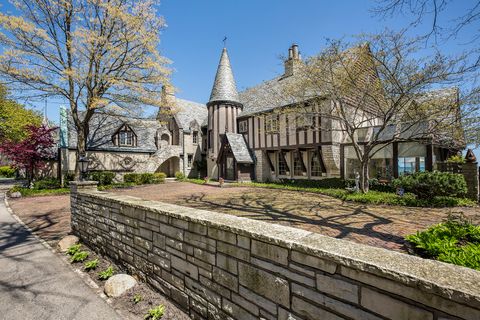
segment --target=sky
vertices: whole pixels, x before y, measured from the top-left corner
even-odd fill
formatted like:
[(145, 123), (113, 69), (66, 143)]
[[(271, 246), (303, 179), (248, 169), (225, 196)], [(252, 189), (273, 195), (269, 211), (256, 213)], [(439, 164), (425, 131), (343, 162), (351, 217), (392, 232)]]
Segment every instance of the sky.
[[(226, 44), (231, 61), (238, 89), (242, 90), (279, 75), (283, 70), (283, 64), (280, 57), (286, 55), (291, 44), (296, 42), (303, 57), (309, 56), (319, 52), (325, 44), (325, 39), (349, 38), (356, 34), (380, 32), (386, 28), (399, 30), (410, 22), (410, 17), (402, 15), (384, 19), (374, 15), (371, 11), (377, 3), (373, 0), (295, 0), (162, 0), (158, 12), (166, 19), (167, 27), (162, 31), (160, 49), (161, 53), (172, 61), (173, 74), (172, 81), (178, 92), (177, 97), (204, 103), (208, 101), (225, 36), (228, 38)], [(472, 35), (473, 30), (465, 30), (462, 37), (441, 44), (441, 49), (444, 53), (453, 54), (465, 47), (460, 45)], [(440, 23), (447, 22), (478, 0), (460, 0), (440, 17)], [(48, 118), (58, 123), (59, 107), (62, 101), (51, 99), (47, 101)], [(425, 24), (411, 31), (411, 35), (425, 33), (429, 26)], [(30, 106), (42, 110), (45, 101), (37, 101)], [(0, 0), (2, 11), (12, 9), (4, 0)]]

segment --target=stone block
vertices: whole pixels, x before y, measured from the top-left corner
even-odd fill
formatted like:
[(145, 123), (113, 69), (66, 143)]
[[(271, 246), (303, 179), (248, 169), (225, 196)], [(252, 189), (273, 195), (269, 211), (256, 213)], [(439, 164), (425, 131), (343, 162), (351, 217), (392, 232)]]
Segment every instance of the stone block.
[(251, 262), (252, 264), (260, 267), (273, 273), (279, 274), (290, 280), (304, 284), (308, 286), (315, 287), (315, 279), (312, 277), (308, 277), (301, 274), (296, 273), (289, 270), (280, 266), (258, 259), (252, 257)]
[(233, 233), (215, 228), (209, 227), (208, 230), (208, 236), (214, 239), (236, 245), (236, 235)]
[(283, 308), (279, 307), (278, 314), (278, 320), (303, 320), (299, 317), (298, 317), (292, 313), (290, 311)]
[(240, 248), (236, 246), (232, 245), (222, 242), (218, 241), (217, 244), (217, 251), (226, 255), (237, 258), (238, 259), (248, 261), (250, 260), (250, 253), (248, 250)]
[(191, 232), (185, 231), (184, 234), (184, 241), (196, 247), (199, 247), (200, 249), (207, 250), (211, 252), (215, 252), (216, 242), (216, 240), (208, 238), (204, 236), (196, 234)]
[(196, 300), (194, 299), (190, 299), (190, 307), (202, 316), (205, 317), (207, 317), (207, 307), (202, 304)]
[(193, 279), (198, 280), (198, 267), (191, 263), (172, 255), (171, 258), (171, 267), (192, 278)]
[(222, 254), (217, 254), (216, 257), (216, 265), (221, 268), (233, 274), (238, 274), (238, 264), (237, 260)]
[(234, 316), (235, 319), (256, 320), (257, 318), (245, 309), (226, 299), (222, 299), (222, 309), (226, 312), (232, 316)]
[(188, 255), (187, 257), (187, 261), (188, 261), (205, 270), (211, 272), (212, 270), (212, 264), (210, 264), (194, 257)]
[(298, 297), (294, 296), (292, 299), (292, 311), (296, 313), (301, 317), (305, 319), (312, 320), (320, 319), (325, 320), (342, 320), (344, 319), (328, 311), (321, 308)]
[(252, 303), (239, 295), (233, 292), (231, 297), (233, 302), (247, 310), (253, 314), (257, 316), (259, 315), (259, 309), (257, 305), (253, 303)]
[(358, 286), (343, 280), (328, 275), (316, 274), (316, 282), (317, 290), (329, 294), (338, 298), (344, 300), (357, 304), (359, 303), (359, 299), (358, 294), (359, 290)]
[(178, 289), (183, 290), (184, 288), (184, 281), (182, 278), (175, 275), (174, 274), (162, 269), (161, 271), (161, 275), (162, 279)]
[(169, 225), (163, 224), (160, 224), (160, 232), (165, 235), (171, 238), (183, 241), (184, 237), (183, 230)]
[(189, 222), (188, 229), (188, 231), (201, 235), (207, 235), (208, 230), (207, 226), (194, 222)]
[(169, 224), (176, 227), (186, 230), (188, 230), (188, 228), (189, 222), (185, 220), (178, 219), (176, 218), (170, 217), (170, 222)]
[(137, 236), (135, 236), (134, 239), (134, 244), (139, 246), (147, 250), (151, 250), (152, 249), (152, 245), (151, 241), (146, 240)]
[(194, 251), (194, 247), (191, 246), (181, 241), (180, 241), (166, 237), (166, 245), (179, 251), (183, 252), (188, 255), (193, 255)]
[(398, 319), (421, 320), (433, 320), (433, 315), (431, 312), (406, 303), (394, 298), (362, 286), (361, 293), (361, 306), (367, 309), (390, 319)]
[(201, 297), (205, 302), (210, 303), (219, 308), (221, 308), (221, 296), (198, 282), (191, 279), (192, 278), (186, 277), (185, 279), (185, 283), (186, 287)]
[(194, 248), (193, 251), (193, 253), (194, 257), (202, 260), (212, 265), (215, 265), (215, 254), (214, 254), (198, 248)]
[(333, 262), (316, 257), (312, 256), (296, 251), (291, 251), (291, 260), (303, 265), (304, 265), (327, 272), (331, 274), (336, 273), (337, 264)]
[(261, 257), (265, 258), (279, 264), (288, 265), (288, 249), (256, 240), (252, 240), (251, 249), (252, 254)]
[(239, 286), (239, 292), (240, 296), (241, 296), (247, 300), (253, 302), (258, 306), (268, 311), (273, 314), (277, 314), (277, 305), (271, 301), (241, 286)]
[(214, 282), (208, 278), (201, 276), (199, 278), (201, 284), (205, 287), (220, 295), (229, 299), (231, 298), (231, 291), (228, 289)]
[(238, 235), (237, 236), (237, 245), (242, 248), (249, 250), (250, 248), (250, 238), (244, 236)]
[(213, 280), (223, 286), (235, 292), (238, 292), (238, 281), (237, 277), (217, 267), (214, 267), (212, 271)]
[(290, 303), (290, 293), (288, 281), (263, 270), (254, 267), (244, 263), (239, 263), (239, 281), (241, 285), (256, 293), (284, 306), (288, 307)]

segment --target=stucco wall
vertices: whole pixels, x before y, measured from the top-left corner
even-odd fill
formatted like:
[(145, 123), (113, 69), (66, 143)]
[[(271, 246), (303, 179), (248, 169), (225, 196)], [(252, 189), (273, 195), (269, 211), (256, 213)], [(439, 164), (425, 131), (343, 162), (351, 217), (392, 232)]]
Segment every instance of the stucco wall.
[(302, 230), (223, 214), (88, 190), (74, 184), (72, 188), (72, 226), (74, 233), (96, 250), (110, 257), (144, 279), (183, 308), (195, 319), (398, 319), (480, 319), (480, 272), (329, 237)]

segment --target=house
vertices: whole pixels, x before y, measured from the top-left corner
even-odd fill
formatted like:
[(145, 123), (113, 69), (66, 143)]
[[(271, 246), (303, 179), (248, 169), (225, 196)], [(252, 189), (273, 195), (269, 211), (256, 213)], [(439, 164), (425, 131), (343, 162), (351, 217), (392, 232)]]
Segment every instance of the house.
[[(281, 94), (298, 76), (302, 61), (297, 45), (291, 45), (282, 75), (241, 92), (237, 91), (235, 80), (227, 49), (223, 47), (209, 101), (203, 104), (177, 98), (169, 87), (165, 87), (163, 92), (164, 106), (175, 111), (168, 115), (160, 112), (155, 119), (125, 117), (97, 112), (92, 119), (87, 145), (90, 170), (111, 170), (121, 175), (127, 172), (163, 172), (172, 177), (178, 170), (191, 177), (208, 176), (215, 179), (222, 177), (227, 180), (248, 181), (252, 180), (263, 181), (283, 179), (321, 179), (327, 177), (338, 177), (351, 178), (358, 169), (359, 163), (346, 134), (341, 129), (338, 121), (330, 117), (321, 117), (318, 112), (309, 116), (295, 112), (295, 106), (301, 102)], [(404, 173), (434, 169), (437, 162), (446, 160), (448, 156), (462, 148), (449, 142), (427, 139), (404, 140), (386, 146), (372, 158), (370, 168), (371, 178), (390, 179)], [(61, 169), (64, 173), (74, 170), (76, 155), (75, 129), (68, 114), (64, 110), (61, 119)], [(307, 102), (311, 110), (328, 112), (335, 101), (327, 96)], [(373, 120), (363, 130), (361, 139), (367, 139), (378, 124)], [(362, 47), (345, 52), (352, 57), (352, 64), (357, 63), (356, 55), (365, 53)], [(449, 90), (442, 93), (456, 97), (458, 92)], [(374, 72), (368, 79), (375, 78)], [(290, 112), (283, 112), (287, 107)]]

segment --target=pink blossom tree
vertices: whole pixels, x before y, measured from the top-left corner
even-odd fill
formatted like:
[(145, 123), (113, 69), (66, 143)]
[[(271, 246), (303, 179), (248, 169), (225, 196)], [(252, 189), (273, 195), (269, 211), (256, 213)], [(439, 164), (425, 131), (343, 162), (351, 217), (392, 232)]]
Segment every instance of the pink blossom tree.
[(45, 165), (45, 160), (53, 158), (55, 154), (55, 143), (52, 132), (57, 129), (42, 125), (38, 126), (32, 125), (26, 126), (27, 134), (25, 139), (18, 141), (7, 140), (0, 143), (0, 151), (10, 159), (13, 163), (13, 167), (19, 170), (24, 170), (29, 185), (35, 177), (35, 174), (38, 169), (42, 169)]

